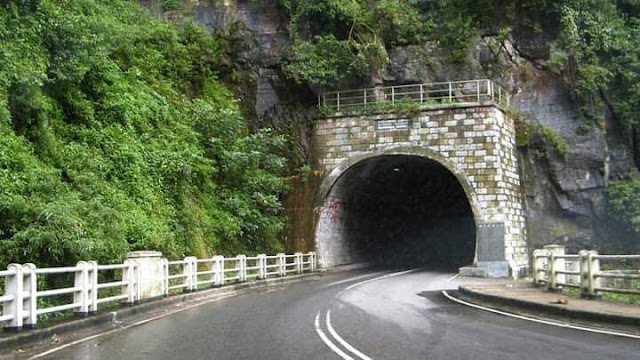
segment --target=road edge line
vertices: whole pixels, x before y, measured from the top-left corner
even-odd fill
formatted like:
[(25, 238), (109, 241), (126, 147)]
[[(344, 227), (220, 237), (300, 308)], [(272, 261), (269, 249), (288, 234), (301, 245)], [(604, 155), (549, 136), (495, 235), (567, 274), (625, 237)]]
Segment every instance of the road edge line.
[(331, 336), (336, 340), (344, 347), (349, 351), (358, 357), (363, 360), (371, 360), (373, 359), (366, 355), (350, 344), (339, 335), (332, 326), (330, 318), (331, 310), (327, 310), (326, 316), (326, 320), (325, 320), (327, 328)]
[(328, 338), (320, 326), (320, 311), (316, 315), (314, 323), (315, 329), (318, 335), (325, 344), (335, 353), (345, 360), (356, 360), (350, 356), (343, 351)]
[(567, 328), (589, 332), (602, 334), (636, 339), (640, 339), (640, 335), (636, 335), (619, 332), (605, 330), (586, 327), (561, 323), (549, 320), (538, 319), (516, 314), (490, 308), (468, 302), (451, 296), (446, 290), (442, 290), (442, 294), (450, 300), (460, 304), (481, 310), (494, 313), (505, 316), (527, 321), (529, 321), (558, 327)]

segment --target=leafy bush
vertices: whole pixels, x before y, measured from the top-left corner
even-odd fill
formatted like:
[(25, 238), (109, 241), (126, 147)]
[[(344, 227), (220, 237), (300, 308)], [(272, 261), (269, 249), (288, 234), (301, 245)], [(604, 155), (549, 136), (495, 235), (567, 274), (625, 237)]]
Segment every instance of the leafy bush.
[(279, 155), (285, 140), (266, 131), (249, 135), (234, 96), (215, 79), (221, 56), (221, 42), (191, 23), (178, 26), (156, 20), (133, 1), (76, 0), (72, 1), (10, 1), (0, 6), (0, 125), (0, 268), (10, 262), (34, 262), (40, 266), (72, 263), (80, 259), (109, 262), (122, 260), (128, 250), (157, 249), (172, 257), (244, 252), (273, 252), (282, 249), (277, 239), (282, 226), (279, 196), (286, 186), (282, 176), (285, 160)]
[(291, 19), (289, 26), (293, 44), (288, 51), (290, 59), (285, 69), (296, 81), (335, 86), (336, 83), (349, 81), (366, 82), (384, 67), (388, 60), (387, 49), (394, 46), (421, 42), (430, 22), (424, 25), (416, 11), (407, 0), (393, 1), (382, 0), (370, 5), (370, 1), (358, 0), (288, 0), (280, 3), (288, 11)]
[(613, 182), (607, 189), (608, 200), (611, 207), (612, 215), (617, 219), (627, 225), (634, 231), (640, 235), (640, 179), (630, 179), (621, 181)]

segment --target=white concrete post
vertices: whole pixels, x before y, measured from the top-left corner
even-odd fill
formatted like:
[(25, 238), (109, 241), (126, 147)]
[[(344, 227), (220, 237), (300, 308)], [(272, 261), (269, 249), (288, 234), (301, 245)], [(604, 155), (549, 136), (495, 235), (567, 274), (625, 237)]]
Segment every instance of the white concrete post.
[(197, 258), (192, 256), (184, 258), (185, 263), (184, 268), (186, 277), (187, 285), (186, 291), (196, 291), (198, 287), (198, 278), (197, 274), (198, 270), (197, 265)]
[(316, 269), (316, 253), (314, 252), (309, 252), (308, 255), (309, 253), (310, 266), (311, 272), (314, 272)]
[(587, 290), (590, 297), (599, 297), (598, 291), (596, 290), (600, 285), (600, 278), (594, 276), (600, 272), (600, 263), (599, 259), (593, 257), (598, 255), (598, 251), (589, 251), (587, 257), (588, 261), (587, 284)]
[(276, 256), (278, 257), (277, 260), (279, 275), (280, 276), (282, 277), (286, 275), (286, 255), (283, 253), (278, 253)]
[(544, 267), (544, 262), (546, 258), (548, 262), (549, 253), (545, 250), (541, 249), (536, 249), (538, 250), (534, 250), (533, 255), (532, 269), (533, 273), (534, 285), (542, 285), (543, 280), (545, 280), (545, 274), (547, 271)]
[(163, 297), (165, 293), (166, 280), (164, 268), (165, 264), (161, 252), (153, 251), (137, 251), (128, 253), (127, 257), (135, 262), (135, 267), (134, 276), (136, 284), (136, 301), (141, 301), (150, 299)]
[(24, 299), (23, 310), (27, 311), (29, 316), (24, 319), (24, 328), (35, 328), (37, 324), (37, 282), (36, 265), (32, 263), (23, 264), (23, 273), (24, 277), (23, 284), (23, 290), (26, 295)]
[(242, 282), (246, 281), (247, 276), (246, 269), (246, 256), (244, 255), (238, 255), (238, 265), (237, 265), (239, 269), (239, 281)]
[(134, 260), (128, 259), (123, 262), (127, 267), (123, 269), (123, 281), (127, 283), (122, 288), (123, 293), (129, 295), (124, 302), (130, 306), (135, 304), (136, 298), (136, 283), (135, 268), (136, 264)]
[(293, 255), (296, 255), (295, 259), (296, 269), (297, 273), (300, 274), (303, 272), (303, 254), (299, 252), (298, 252)]
[(555, 291), (559, 289), (558, 283), (565, 283), (566, 278), (565, 274), (558, 274), (557, 271), (564, 271), (566, 270), (564, 258), (557, 258), (557, 256), (565, 255), (565, 247), (561, 245), (548, 245), (543, 248), (548, 251), (549, 255), (549, 277), (547, 285), (548, 290)]
[(258, 259), (259, 269), (259, 278), (262, 279), (266, 279), (267, 267), (266, 269), (267, 263), (267, 261), (266, 254), (261, 254), (257, 255)]
[(98, 263), (95, 261), (89, 261), (87, 263), (89, 274), (88, 272), (89, 288), (89, 314), (93, 314), (97, 313), (98, 309)]
[(581, 297), (586, 298), (590, 297), (592, 294), (590, 291), (590, 264), (589, 251), (585, 250), (581, 250), (578, 254), (579, 255), (580, 277), (581, 293)]
[(219, 286), (223, 285), (224, 279), (224, 257), (222, 256), (214, 256), (213, 259), (213, 271), (212, 275), (214, 283), (214, 285)]
[(163, 296), (168, 298), (169, 294), (169, 260), (166, 258), (162, 258), (161, 260), (163, 272)]
[(7, 277), (5, 285), (5, 295), (12, 295), (13, 299), (9, 301), (5, 301), (3, 304), (3, 315), (11, 315), (12, 318), (5, 330), (10, 331), (20, 331), (23, 326), (23, 307), (24, 303), (23, 296), (23, 282), (24, 278), (23, 273), (23, 266), (19, 264), (9, 264), (6, 270), (14, 272), (14, 275)]
[(87, 316), (89, 311), (89, 286), (88, 264), (84, 261), (80, 261), (75, 265), (78, 269), (75, 273), (74, 287), (78, 289), (78, 290), (74, 292), (73, 299), (74, 303), (78, 303), (80, 304), (79, 308), (74, 311), (75, 315), (83, 317)]

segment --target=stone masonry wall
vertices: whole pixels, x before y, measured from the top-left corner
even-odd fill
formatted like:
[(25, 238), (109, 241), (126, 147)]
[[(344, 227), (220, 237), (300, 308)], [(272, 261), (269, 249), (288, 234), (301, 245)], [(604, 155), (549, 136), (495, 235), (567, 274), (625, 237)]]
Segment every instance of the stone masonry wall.
[[(459, 178), (467, 179), (462, 185), (466, 189), (479, 226), (490, 224), (504, 225), (504, 259), (514, 265), (527, 265), (526, 232), (513, 123), (496, 105), (454, 106), (423, 111), (409, 116), (391, 114), (336, 117), (319, 120), (314, 131), (313, 145), (316, 161), (316, 169), (328, 175), (337, 167), (354, 158), (395, 148), (414, 149), (416, 155), (424, 155), (424, 151), (430, 151), (434, 160), (439, 161)], [(320, 214), (327, 213), (322, 208)]]

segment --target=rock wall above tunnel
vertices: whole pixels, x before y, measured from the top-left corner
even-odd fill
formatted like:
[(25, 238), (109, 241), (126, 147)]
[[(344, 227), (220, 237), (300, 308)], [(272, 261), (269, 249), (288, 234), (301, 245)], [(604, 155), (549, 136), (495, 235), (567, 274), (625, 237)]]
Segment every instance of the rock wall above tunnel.
[[(417, 155), (436, 161), (453, 173), (463, 187), (472, 208), (477, 228), (476, 264), (500, 261), (516, 266), (527, 265), (526, 231), (518, 163), (516, 154), (513, 122), (496, 105), (465, 106), (453, 105), (448, 107), (423, 111), (410, 116), (391, 114), (363, 116), (336, 117), (318, 120), (314, 132), (313, 142), (314, 156), (314, 169), (325, 173), (325, 178), (316, 195), (316, 211), (318, 218), (315, 238), (319, 262), (322, 266), (330, 266), (363, 260), (350, 257), (347, 244), (340, 244), (343, 229), (340, 197), (332, 193), (334, 183), (348, 169), (362, 160), (382, 155)], [(485, 231), (492, 227), (505, 229), (498, 231)], [(497, 247), (496, 236), (500, 238)]]

